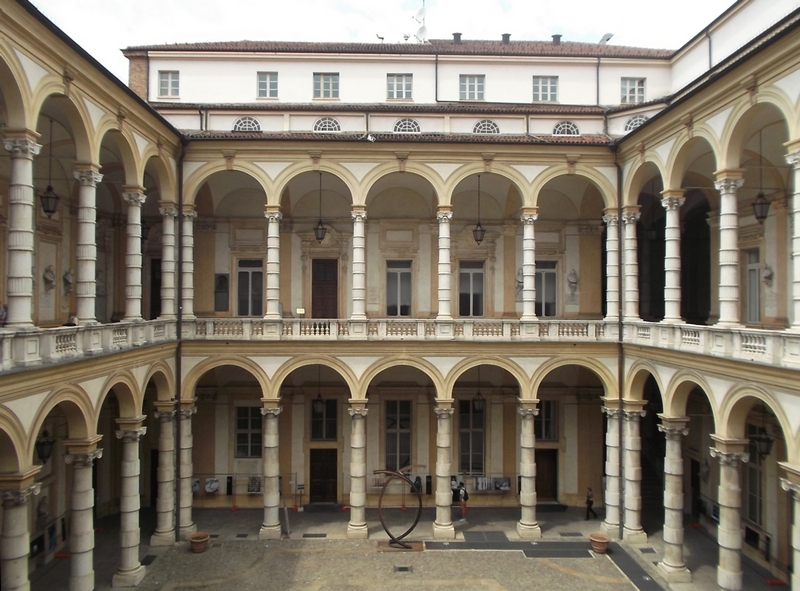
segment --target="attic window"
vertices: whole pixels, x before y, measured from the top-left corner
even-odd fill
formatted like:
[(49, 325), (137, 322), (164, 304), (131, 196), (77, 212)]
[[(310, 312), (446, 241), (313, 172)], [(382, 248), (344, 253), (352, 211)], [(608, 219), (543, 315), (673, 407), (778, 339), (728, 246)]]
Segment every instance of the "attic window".
[(421, 129), (419, 124), (416, 120), (409, 118), (404, 118), (397, 121), (394, 126), (394, 133), (420, 133)]
[(485, 119), (477, 122), (473, 129), (473, 133), (478, 134), (499, 134), (500, 130), (498, 124), (491, 120)]
[(554, 135), (566, 135), (575, 136), (580, 135), (578, 126), (574, 123), (570, 121), (561, 121), (555, 125), (553, 132)]
[(315, 122), (313, 129), (314, 132), (323, 133), (335, 133), (341, 131), (341, 127), (339, 123), (335, 118), (329, 117), (322, 117)]
[(249, 116), (245, 116), (238, 119), (234, 122), (233, 129), (234, 132), (261, 132), (261, 127), (259, 121), (253, 117)]
[(636, 115), (628, 120), (625, 125), (625, 131), (631, 131), (637, 128), (647, 121), (649, 117), (645, 115)]

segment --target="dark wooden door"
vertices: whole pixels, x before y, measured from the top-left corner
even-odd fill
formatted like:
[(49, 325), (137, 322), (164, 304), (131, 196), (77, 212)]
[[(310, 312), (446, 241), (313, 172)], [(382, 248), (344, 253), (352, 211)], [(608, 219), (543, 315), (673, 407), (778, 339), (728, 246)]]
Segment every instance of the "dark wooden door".
[(338, 450), (334, 449), (312, 449), (310, 452), (310, 483), (309, 500), (311, 503), (328, 502), (336, 503), (337, 499), (337, 485), (338, 471), (337, 458)]
[(161, 310), (161, 290), (162, 282), (161, 278), (162, 264), (162, 259), (151, 259), (150, 264), (151, 273), (150, 274), (150, 300), (149, 319), (156, 319), (160, 316)]
[(558, 470), (557, 458), (558, 450), (552, 449), (535, 449), (536, 473), (536, 489), (538, 501), (557, 501), (557, 468)]
[(312, 259), (312, 318), (338, 318), (338, 303), (337, 299), (338, 289), (338, 259)]

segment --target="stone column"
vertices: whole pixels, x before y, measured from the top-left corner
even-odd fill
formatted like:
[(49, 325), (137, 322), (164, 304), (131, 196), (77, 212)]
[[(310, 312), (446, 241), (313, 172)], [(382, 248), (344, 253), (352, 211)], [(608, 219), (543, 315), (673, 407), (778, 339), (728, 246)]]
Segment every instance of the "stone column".
[[(786, 155), (786, 161), (792, 168), (794, 193), (791, 200), (792, 206), (791, 220), (790, 224), (792, 231), (791, 256), (792, 260), (792, 274), (791, 295), (789, 307), (792, 331), (800, 331), (800, 150)], [(800, 569), (800, 563), (795, 562), (798, 566)]]
[(606, 225), (606, 275), (607, 279), (606, 292), (606, 321), (618, 321), (620, 312), (619, 257), (618, 217), (616, 213), (607, 213), (601, 218)]
[(728, 326), (740, 324), (739, 268), (738, 217), (737, 191), (744, 183), (741, 171), (723, 171), (718, 174), (718, 180), (714, 185), (720, 193), (719, 237), (720, 241), (719, 262), (719, 303), (720, 307), (718, 325)]
[(9, 215), (7, 239), (8, 258), (6, 298), (8, 307), (7, 328), (33, 327), (33, 280), (32, 271), (34, 264), (33, 254), (34, 234), (34, 197), (32, 167), (33, 156), (39, 154), (41, 147), (32, 139), (33, 133), (28, 137), (11, 138), (7, 130), (3, 145), (11, 155), (11, 167), (8, 196), (9, 208)]
[(74, 176), (79, 182), (78, 224), (76, 246), (77, 273), (76, 282), (76, 313), (80, 325), (96, 323), (96, 262), (97, 258), (96, 235), (96, 186), (104, 177), (96, 171), (100, 167), (96, 165), (90, 165), (86, 168), (82, 168), (74, 171)]
[(605, 518), (602, 524), (602, 530), (613, 539), (618, 539), (621, 515), (621, 484), (620, 441), (621, 417), (622, 411), (619, 407), (621, 403), (618, 399), (603, 398), (604, 405), (601, 410), (607, 416), (606, 425), (607, 425), (605, 438), (606, 448), (605, 470), (606, 482), (606, 488), (604, 492)]
[(280, 221), (282, 217), (279, 206), (268, 206), (265, 213), (267, 220), (267, 254), (266, 277), (266, 310), (265, 319), (276, 320), (281, 320), (280, 305)]
[(363, 539), (368, 537), (368, 530), (365, 513), (366, 499), (366, 431), (367, 401), (363, 399), (349, 399), (350, 407), (348, 411), (351, 417), (351, 460), (350, 471), (351, 481), (350, 504), (350, 519), (347, 532), (349, 538)]
[(532, 321), (536, 320), (535, 304), (536, 300), (535, 281), (535, 222), (538, 217), (535, 208), (526, 208), (521, 217), (523, 228), (523, 311), (521, 321)]
[(641, 450), (640, 419), (646, 415), (646, 411), (642, 410), (645, 403), (637, 401), (626, 401), (623, 412), (624, 422), (623, 440), (624, 446), (624, 506), (625, 516), (623, 532), (623, 540), (633, 544), (647, 543), (647, 536), (641, 525), (641, 511), (642, 507), (641, 488)]
[(127, 214), (127, 238), (126, 261), (125, 321), (142, 321), (142, 254), (141, 221), (142, 207), (146, 199), (143, 189), (132, 187), (123, 187), (123, 198), (128, 203)]
[(175, 207), (170, 205), (159, 209), (162, 219), (162, 252), (161, 275), (161, 319), (174, 319), (176, 315), (176, 246), (175, 241), (176, 235), (175, 220), (177, 216), (177, 211)]
[(174, 422), (176, 413), (174, 400), (155, 402), (156, 411), (154, 415), (159, 424), (157, 480), (158, 484), (156, 508), (156, 529), (150, 540), (150, 546), (169, 546), (175, 542), (175, 443)]
[(145, 568), (139, 561), (140, 530), (139, 523), (140, 497), (139, 491), (140, 479), (139, 440), (146, 432), (146, 427), (140, 426), (145, 417), (137, 417), (133, 419), (117, 419), (117, 423), (122, 429), (116, 431), (116, 437), (123, 441), (121, 471), (120, 522), (120, 566), (112, 579), (112, 587), (127, 587), (138, 586), (145, 574)]
[[(782, 489), (791, 493), (792, 497), (793, 509), (791, 512), (793, 519), (791, 531), (791, 539), (792, 555), (791, 564), (796, 565), (800, 565), (800, 486), (797, 482), (782, 478), (780, 480)], [(790, 589), (800, 589), (800, 570), (796, 566), (791, 574)]]
[(681, 315), (681, 242), (680, 209), (685, 201), (682, 190), (667, 190), (662, 193), (664, 197), (661, 202), (666, 211), (665, 248), (665, 314), (663, 322), (668, 323), (683, 323)]
[(450, 237), (450, 221), (453, 215), (451, 207), (440, 207), (437, 213), (438, 226), (439, 231), (438, 246), (438, 309), (437, 320), (448, 321), (452, 320), (451, 309), (451, 274), (450, 249), (451, 240)]
[(720, 480), (718, 490), (719, 516), (718, 536), (719, 554), (717, 573), (717, 585), (725, 591), (740, 591), (742, 587), (741, 549), (743, 541), (740, 510), (741, 504), (741, 493), (739, 471), (739, 464), (749, 462), (749, 454), (743, 451), (750, 443), (744, 440), (723, 440), (711, 435), (717, 446), (710, 449), (711, 456), (718, 459), (720, 468)]
[(519, 399), (518, 411), (521, 416), (520, 455), (520, 465), (521, 491), (520, 495), (521, 517), (517, 525), (518, 536), (523, 539), (540, 539), (542, 534), (537, 520), (536, 511), (537, 496), (536, 485), (535, 438), (534, 417), (538, 415), (538, 399)]
[(183, 256), (181, 273), (182, 289), (182, 300), (180, 303), (184, 319), (194, 319), (194, 263), (193, 259), (194, 243), (193, 229), (194, 225), (194, 220), (197, 216), (196, 211), (189, 209), (185, 209), (182, 213), (182, 221), (183, 227), (182, 238), (183, 244), (179, 246), (182, 250)]
[(433, 535), (435, 539), (453, 539), (455, 535), (455, 529), (452, 522), (451, 507), (453, 496), (450, 484), (452, 449), (452, 416), (454, 412), (453, 400), (437, 398), (434, 410), (437, 416), (437, 439), (436, 474), (436, 515), (433, 527)]
[(178, 411), (178, 415), (180, 422), (179, 461), (179, 481), (178, 485), (179, 497), (179, 509), (178, 522), (180, 539), (185, 540), (198, 529), (192, 520), (193, 495), (192, 490), (193, 462), (192, 454), (193, 452), (192, 417), (196, 412), (195, 399), (191, 400), (180, 401), (180, 407)]
[(354, 206), (351, 213), (353, 221), (353, 233), (352, 254), (353, 258), (352, 271), (352, 313), (351, 320), (366, 320), (365, 303), (366, 281), (365, 244), (365, 230), (366, 212), (364, 206)]
[(69, 545), (71, 556), (71, 569), (69, 583), (69, 591), (92, 591), (95, 587), (95, 579), (93, 566), (94, 534), (93, 509), (94, 503), (94, 492), (92, 484), (92, 467), (95, 459), (102, 457), (102, 449), (94, 449), (95, 443), (75, 442), (66, 441), (67, 450), (75, 449), (75, 453), (67, 453), (64, 457), (66, 463), (73, 466), (73, 482), (71, 502), (71, 520)]
[(28, 500), (30, 496), (40, 494), (40, 483), (30, 484), (33, 476), (25, 478), (20, 489), (0, 491), (0, 498), (2, 498), (3, 514), (2, 533), (0, 533), (0, 590), (5, 591), (30, 591), (28, 566), (30, 548), (29, 515)]
[(259, 535), (259, 540), (281, 540), (280, 505), (280, 484), (279, 431), (279, 416), (282, 410), (279, 399), (262, 399), (262, 405), (261, 412), (264, 418), (263, 436), (263, 475), (264, 485), (263, 500), (264, 516)]
[(637, 224), (640, 214), (637, 207), (637, 211), (628, 210), (623, 214), (624, 232), (624, 280), (625, 298), (623, 319), (627, 321), (635, 321), (640, 320), (639, 311), (638, 261)]
[(666, 436), (666, 449), (664, 470), (665, 474), (665, 489), (664, 500), (665, 514), (663, 535), (664, 545), (664, 559), (658, 563), (658, 568), (669, 583), (691, 582), (691, 574), (685, 565), (683, 549), (684, 537), (683, 514), (684, 503), (683, 476), (682, 438), (688, 434), (687, 424), (690, 420), (686, 417), (667, 417), (660, 415), (661, 423), (658, 427)]

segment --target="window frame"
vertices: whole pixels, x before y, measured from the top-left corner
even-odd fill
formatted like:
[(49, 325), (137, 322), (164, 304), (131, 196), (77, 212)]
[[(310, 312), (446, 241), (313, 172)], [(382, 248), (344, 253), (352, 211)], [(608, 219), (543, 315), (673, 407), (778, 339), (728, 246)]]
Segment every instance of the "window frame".
[[(646, 92), (646, 77), (622, 77), (620, 89), (621, 91), (621, 104), (640, 104), (645, 102)], [(628, 100), (632, 97), (635, 100)]]
[[(278, 72), (270, 71), (259, 71), (257, 74), (257, 91), (256, 95), (257, 99), (278, 99)], [(262, 83), (262, 76), (263, 78), (263, 86)]]
[(158, 98), (179, 98), (180, 94), (180, 70), (158, 70)]
[[(263, 454), (263, 419), (260, 406), (239, 405), (235, 407), (235, 429), (236, 437), (234, 447), (234, 457), (238, 459), (257, 458), (261, 458)], [(248, 450), (247, 454), (240, 453), (240, 435), (245, 435), (247, 438), (247, 444)], [(247, 421), (248, 428), (240, 428), (239, 422), (241, 419)], [(252, 427), (255, 419), (259, 423), (257, 428)], [(253, 453), (254, 449), (258, 450), (257, 456)], [(243, 417), (241, 411), (247, 411)]]
[(538, 413), (534, 418), (534, 432), (536, 441), (540, 441), (557, 442), (559, 437), (558, 420), (558, 401), (544, 399), (539, 402), (538, 409)]
[[(387, 73), (386, 86), (387, 91), (386, 98), (391, 101), (406, 100), (413, 100), (413, 74), (409, 73)], [(399, 89), (398, 82), (400, 83)]]
[[(314, 408), (314, 399), (312, 402), (310, 416), (311, 421), (309, 435), (311, 441), (320, 442), (338, 441), (338, 432), (339, 422), (338, 417), (339, 413), (338, 408), (338, 400), (335, 398), (322, 398), (323, 404), (323, 411), (319, 417)], [(320, 425), (321, 429), (321, 436), (315, 436), (315, 425)]]
[(393, 133), (398, 134), (417, 134), (421, 133), (421, 128), (419, 122), (415, 119), (409, 117), (405, 117), (397, 120), (394, 125), (393, 129)]
[(489, 119), (481, 119), (474, 124), (473, 129), (473, 134), (482, 134), (491, 135), (500, 133), (500, 128), (496, 121)]
[[(486, 270), (486, 260), (465, 259), (458, 262), (458, 289), (457, 293), (459, 317), (466, 318), (486, 318), (486, 287), (487, 283)], [(463, 314), (465, 302), (462, 300), (466, 292), (462, 292), (462, 282), (464, 274), (470, 277), (468, 297), (469, 297), (469, 310), (467, 314)], [(480, 294), (475, 293), (475, 283), (473, 278), (477, 273), (481, 274)], [(476, 296), (480, 297), (479, 305), (481, 310), (476, 314)], [(472, 267), (468, 265), (477, 265)]]
[[(546, 318), (554, 318), (558, 317), (559, 307), (558, 287), (559, 283), (558, 279), (559, 275), (559, 263), (555, 260), (537, 260), (535, 272), (535, 286), (536, 298), (534, 303), (536, 316)], [(553, 287), (553, 299), (552, 303), (553, 309), (553, 314), (545, 314), (545, 307), (549, 302), (544, 302), (544, 297), (545, 289), (544, 289), (545, 278), (552, 277)]]
[(764, 516), (764, 461), (758, 453), (757, 445), (751, 436), (761, 434), (761, 428), (748, 422), (746, 427), (749, 444), (749, 460), (746, 465), (745, 488), (745, 514), (747, 520), (759, 526), (763, 526)]
[[(412, 400), (395, 399), (384, 401), (384, 410), (383, 414), (384, 424), (384, 465), (386, 470), (398, 470), (410, 464), (413, 457), (413, 440), (414, 406)], [(408, 428), (401, 427), (402, 406), (408, 405)], [(396, 409), (395, 414), (397, 427), (389, 427), (390, 411), (393, 405)], [(390, 459), (390, 441), (393, 437), (395, 440), (393, 457)], [(403, 457), (403, 444), (408, 448), (408, 458)]]
[(459, 101), (485, 101), (485, 74), (461, 74), (459, 77)]
[[(746, 261), (745, 274), (745, 285), (746, 289), (745, 308), (746, 322), (750, 324), (760, 323), (762, 321), (761, 306), (761, 293), (762, 273), (760, 248), (749, 248), (744, 251), (744, 260)], [(752, 259), (755, 254), (755, 260)]]
[[(386, 307), (386, 316), (389, 318), (410, 318), (413, 314), (413, 261), (410, 259), (388, 259), (385, 261), (386, 275), (386, 285), (385, 283), (386, 295), (385, 301)], [(394, 315), (390, 311), (390, 273), (397, 276), (396, 292), (397, 300), (396, 307), (397, 311)], [(403, 279), (407, 277), (407, 293), (408, 303), (404, 303)], [(402, 313), (403, 307), (407, 305), (407, 314)], [(402, 263), (408, 266), (398, 266), (390, 267), (390, 265), (397, 265)]]
[[(558, 101), (558, 76), (532, 76), (532, 101), (536, 103), (541, 102), (548, 102), (553, 103)], [(542, 89), (547, 88), (547, 90)]]
[[(475, 408), (475, 398), (460, 398), (458, 402), (458, 436), (459, 444), (458, 473), (467, 476), (484, 476), (486, 469), (486, 435), (487, 413), (488, 403), (484, 401), (483, 410), (479, 411)], [(475, 415), (480, 415), (481, 426), (475, 426)], [(464, 426), (464, 418), (465, 414), (469, 416), (469, 425)], [(476, 450), (475, 446), (480, 441), (481, 450)], [(465, 407), (469, 410), (466, 414), (462, 411)]]
[[(264, 313), (265, 271), (265, 267), (263, 259), (257, 258), (240, 258), (236, 260), (236, 317), (245, 318), (253, 318), (262, 317)], [(249, 313), (245, 314), (241, 314), (242, 306), (241, 289), (242, 285), (241, 280), (242, 274), (248, 275), (248, 303), (247, 307)], [(260, 272), (261, 288), (258, 294), (254, 293), (253, 276)], [(260, 307), (258, 311), (254, 310), (254, 295), (260, 296)], [(250, 266), (241, 264), (247, 262), (260, 263), (260, 265), (255, 265)]]
[(340, 74), (337, 72), (313, 72), (313, 90), (312, 95), (314, 100), (339, 100), (340, 84)]

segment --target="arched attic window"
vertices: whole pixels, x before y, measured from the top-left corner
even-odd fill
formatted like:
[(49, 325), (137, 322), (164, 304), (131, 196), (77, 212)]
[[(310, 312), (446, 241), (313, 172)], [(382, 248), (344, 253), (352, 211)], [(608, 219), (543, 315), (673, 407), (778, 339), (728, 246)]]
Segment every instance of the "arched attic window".
[(625, 125), (625, 131), (628, 132), (633, 130), (637, 128), (647, 121), (649, 117), (645, 115), (636, 115), (628, 120)]
[(319, 133), (333, 133), (341, 131), (341, 127), (339, 123), (335, 118), (329, 117), (322, 117), (314, 123), (313, 131)]
[(256, 118), (249, 116), (241, 117), (234, 122), (233, 129), (234, 132), (261, 132), (261, 127), (259, 122)]
[(421, 129), (419, 124), (416, 120), (409, 118), (404, 118), (397, 121), (394, 126), (394, 133), (420, 133)]
[(473, 133), (478, 134), (499, 134), (500, 130), (498, 124), (491, 120), (485, 119), (479, 121), (475, 124), (473, 129)]
[(555, 125), (553, 132), (554, 135), (564, 135), (575, 136), (580, 135), (579, 129), (577, 125), (570, 121), (561, 121)]

